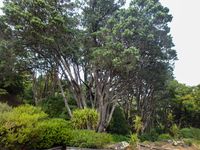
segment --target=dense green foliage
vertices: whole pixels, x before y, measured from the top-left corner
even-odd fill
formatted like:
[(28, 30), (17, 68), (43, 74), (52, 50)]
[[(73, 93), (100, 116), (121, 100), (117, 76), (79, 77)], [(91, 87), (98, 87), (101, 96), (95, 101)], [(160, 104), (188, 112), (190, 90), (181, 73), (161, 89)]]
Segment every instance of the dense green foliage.
[(78, 109), (73, 111), (73, 116), (71, 120), (73, 127), (77, 129), (96, 129), (99, 117), (99, 115), (96, 110), (92, 109), (84, 108), (86, 109)]
[(200, 129), (196, 128), (184, 128), (180, 130), (180, 134), (182, 136), (180, 137), (193, 139), (200, 140)]
[(112, 142), (113, 142), (112, 136), (108, 134), (104, 133), (97, 133), (94, 131), (85, 130), (79, 131), (81, 130), (76, 130), (72, 132), (72, 138), (69, 143), (69, 145), (72, 145), (78, 147), (83, 147), (88, 148), (86, 147), (95, 148), (102, 148), (103, 145), (108, 144)]
[(27, 146), (28, 148), (31, 144), (32, 146), (32, 139), (34, 140), (37, 135), (37, 133), (32, 131), (35, 129), (37, 122), (46, 118), (47, 118), (47, 114), (46, 114), (40, 110), (42, 109), (27, 105), (23, 105), (25, 106), (20, 106), (16, 108), (14, 108), (10, 111), (9, 112), (5, 112), (1, 115), (0, 126), (1, 132), (0, 130), (1, 138), (0, 144), (2, 148), (3, 147), (11, 149), (15, 149), (17, 150)]
[(164, 141), (172, 139), (172, 137), (168, 134), (160, 134), (158, 137), (159, 142), (160, 141)]
[(3, 148), (11, 149), (13, 150), (37, 148), (42, 149), (60, 145), (65, 146), (76, 146), (81, 147), (98, 148), (102, 148), (106, 144), (111, 143), (117, 140), (112, 135), (104, 133), (95, 133), (94, 131), (86, 130), (73, 130), (72, 123), (68, 121), (61, 119), (49, 119), (45, 113), (39, 108), (28, 105), (24, 105), (14, 108), (8, 112), (4, 112), (1, 117), (0, 124), (0, 146)]
[(113, 134), (127, 135), (130, 134), (131, 130), (130, 132), (130, 128), (121, 108), (117, 107), (114, 112), (113, 115), (112, 120), (108, 128), (108, 132), (112, 133)]
[(66, 108), (64, 106), (64, 102), (62, 98), (62, 96), (50, 96), (52, 97), (48, 97), (40, 102), (39, 105), (40, 107), (41, 105), (42, 110), (48, 114), (50, 118), (51, 117), (53, 117), (66, 118), (64, 119), (68, 118), (67, 111), (66, 113)]
[[(4, 0), (3, 12), (0, 16), (0, 100), (5, 101), (14, 106), (25, 103), (18, 107), (12, 108), (6, 104), (0, 104), (0, 146), (8, 149), (49, 148), (53, 146), (62, 145), (83, 147), (100, 148), (111, 142), (124, 140), (129, 141), (134, 145), (138, 142), (138, 138), (142, 141), (151, 141), (171, 139), (171, 136), (176, 139), (181, 137), (199, 140), (200, 114), (200, 85), (192, 87), (179, 83), (173, 77), (174, 62), (177, 58), (170, 32), (169, 23), (173, 20), (168, 8), (163, 6), (158, 0), (132, 0), (128, 7), (123, 7), (125, 0), (78, 0), (74, 1), (52, 0)], [(107, 131), (113, 134), (99, 133)], [(126, 136), (132, 134), (128, 140)], [(13, 103), (17, 99), (18, 103)]]

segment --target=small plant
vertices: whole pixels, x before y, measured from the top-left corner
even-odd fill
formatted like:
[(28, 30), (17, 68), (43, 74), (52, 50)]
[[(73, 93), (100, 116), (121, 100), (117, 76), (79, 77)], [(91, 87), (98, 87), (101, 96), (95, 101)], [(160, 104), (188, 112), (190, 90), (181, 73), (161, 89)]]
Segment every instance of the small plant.
[(143, 126), (142, 119), (141, 117), (136, 115), (135, 119), (134, 120), (134, 127), (136, 131), (137, 134), (139, 134), (142, 129)]
[(172, 135), (174, 138), (178, 138), (180, 131), (179, 127), (175, 124), (174, 123), (170, 129), (170, 131)]
[(73, 126), (75, 127), (73, 128), (80, 129), (96, 129), (98, 121), (99, 116), (96, 110), (94, 109), (84, 108), (86, 109), (78, 109), (73, 112), (73, 116), (71, 121)]
[(190, 139), (185, 139), (184, 142), (186, 145), (191, 146), (192, 146), (192, 140)]
[(131, 135), (130, 140), (130, 144), (134, 150), (137, 146), (139, 141), (137, 134), (136, 135), (135, 133)]

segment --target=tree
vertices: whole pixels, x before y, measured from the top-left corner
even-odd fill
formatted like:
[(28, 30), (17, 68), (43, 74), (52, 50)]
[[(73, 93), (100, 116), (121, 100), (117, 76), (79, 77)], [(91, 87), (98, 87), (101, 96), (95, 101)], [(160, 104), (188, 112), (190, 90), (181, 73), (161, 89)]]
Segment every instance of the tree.
[(171, 48), (174, 46), (172, 42), (172, 38), (169, 33), (170, 29), (169, 30), (168, 23), (172, 20), (172, 16), (169, 13), (169, 9), (162, 6), (158, 0), (135, 0), (131, 2), (130, 6), (126, 12), (128, 13), (123, 13), (123, 16), (128, 16), (130, 19), (130, 29), (134, 28), (133, 32), (132, 41), (128, 40), (139, 50), (139, 59), (136, 65), (136, 69), (132, 73), (132, 82), (128, 83), (133, 83), (131, 90), (134, 95), (136, 99), (138, 115), (142, 117), (143, 127), (143, 131), (141, 132), (149, 131), (153, 123), (155, 113), (154, 111), (156, 107), (156, 93), (163, 88), (167, 80), (172, 77), (173, 63), (176, 58), (176, 52)]
[[(78, 37), (76, 33), (78, 32), (77, 25), (77, 20), (74, 13), (73, 8), (74, 7), (72, 2), (60, 1), (46, 1), (42, 0), (30, 1), (21, 1), (23, 0), (15, 1), (11, 1), (5, 0), (3, 9), (4, 13), (2, 17), (6, 23), (7, 27), (12, 33), (12, 37), (15, 42), (15, 50), (22, 51), (32, 59), (36, 62), (36, 63), (41, 69), (56, 68), (58, 72), (62, 72), (65, 76), (69, 83), (73, 93), (76, 98), (78, 106), (82, 108), (86, 106), (85, 100), (81, 93), (79, 72), (77, 62), (77, 54), (79, 50), (78, 43)], [(72, 72), (71, 65), (74, 70)]]

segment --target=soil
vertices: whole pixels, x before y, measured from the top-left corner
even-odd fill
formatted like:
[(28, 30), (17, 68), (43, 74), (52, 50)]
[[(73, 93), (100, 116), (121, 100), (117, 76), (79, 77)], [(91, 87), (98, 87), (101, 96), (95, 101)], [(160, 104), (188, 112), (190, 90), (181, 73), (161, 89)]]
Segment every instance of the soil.
[(160, 143), (156, 143), (144, 144), (139, 144), (138, 149), (139, 150), (200, 150), (200, 149), (199, 149), (193, 145), (191, 146), (183, 145), (185, 146), (174, 146), (170, 143), (164, 142)]

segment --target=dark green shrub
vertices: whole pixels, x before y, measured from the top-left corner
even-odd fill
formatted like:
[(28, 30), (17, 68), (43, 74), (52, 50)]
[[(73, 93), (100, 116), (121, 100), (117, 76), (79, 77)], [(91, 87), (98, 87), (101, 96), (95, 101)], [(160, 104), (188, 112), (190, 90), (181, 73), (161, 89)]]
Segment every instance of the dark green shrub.
[(90, 148), (103, 148), (103, 146), (109, 143), (113, 142), (112, 136), (110, 134), (102, 133), (97, 133), (93, 131), (89, 130), (76, 130), (72, 132), (72, 139), (69, 144), (69, 145), (77, 147)]
[(63, 99), (63, 97), (59, 95), (58, 96), (50, 97), (47, 98), (41, 101), (39, 104), (44, 112), (45, 112), (50, 116), (48, 117), (52, 117), (61, 118), (68, 119), (69, 117), (67, 113)]
[(24, 105), (12, 109), (10, 112), (3, 113), (0, 124), (1, 124), (0, 133), (1, 138), (0, 141), (0, 146), (4, 148), (12, 149), (13, 150), (17, 150), (31, 147), (32, 144), (37, 136), (36, 132), (34, 132), (34, 130), (38, 121), (42, 120), (46, 118), (47, 118), (47, 114), (46, 114), (39, 108), (34, 107), (29, 105)]
[(108, 132), (112, 133), (113, 134), (117, 134), (126, 135), (130, 133), (130, 127), (128, 125), (127, 120), (126, 122), (125, 117), (122, 111), (119, 107), (117, 107), (114, 112), (113, 115), (111, 122), (108, 128)]
[(161, 134), (158, 136), (158, 140), (161, 141), (165, 141), (173, 138), (168, 134)]
[(73, 112), (73, 116), (71, 120), (73, 127), (77, 129), (96, 129), (98, 121), (99, 116), (96, 110), (94, 109), (84, 108), (86, 109), (78, 109), (74, 111)]
[(152, 129), (149, 133), (145, 133), (139, 136), (139, 138), (142, 142), (145, 141), (154, 141), (152, 142), (157, 141), (159, 134), (155, 131), (157, 130)]
[(130, 137), (125, 136), (117, 134), (112, 134), (112, 137), (113, 141), (117, 143), (118, 142), (125, 141), (129, 142), (127, 141), (130, 141)]
[(192, 138), (198, 140), (200, 140), (200, 129), (196, 128), (184, 128), (180, 130), (180, 136), (184, 138)]

